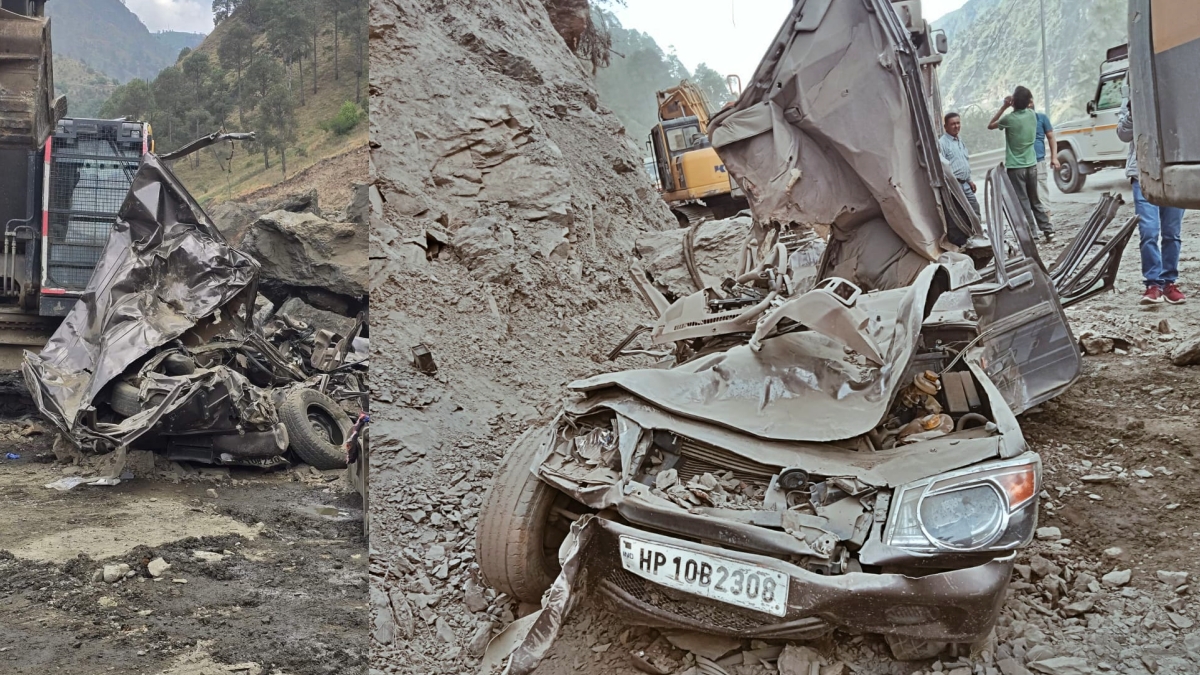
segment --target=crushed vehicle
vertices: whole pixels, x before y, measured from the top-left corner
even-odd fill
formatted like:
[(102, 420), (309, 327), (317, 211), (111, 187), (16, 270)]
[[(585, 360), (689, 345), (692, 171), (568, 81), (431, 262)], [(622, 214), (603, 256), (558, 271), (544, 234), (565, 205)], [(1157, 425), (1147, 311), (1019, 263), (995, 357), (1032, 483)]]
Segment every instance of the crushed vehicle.
[(92, 276), (71, 311), (40, 353), (25, 352), (22, 372), (37, 408), (78, 448), (93, 452), (147, 448), (172, 459), (229, 465), (272, 466), (287, 463), (293, 456), (321, 470), (346, 467), (346, 445), (354, 427), (349, 415), (368, 390), (368, 318), (364, 311), (345, 336), (300, 322), (258, 303), (259, 262), (230, 246), (212, 221), (170, 170), (168, 162), (217, 142), (246, 139), (250, 135), (215, 133), (166, 155), (144, 154)]
[[(496, 590), (543, 608), (513, 623), (491, 642), (484, 666), (517, 675), (535, 670), (582, 596), (597, 597), (630, 623), (757, 639), (807, 640), (839, 629), (883, 635), (898, 659), (924, 658), (985, 640), (998, 617), (1017, 551), (1031, 542), (1037, 522), (1042, 460), (1026, 444), (1016, 415), (1064, 392), (1080, 375), (1081, 355), (1063, 308), (1111, 288), (1137, 216), (1110, 232), (1121, 198), (1105, 195), (1077, 237), (1051, 264), (1043, 263), (1005, 171), (988, 172), (985, 232), (940, 157), (922, 55), (928, 37), (901, 22), (888, 0), (831, 3), (798, 1), (743, 96), (713, 120), (711, 141), (749, 199), (756, 224), (728, 279), (671, 301), (645, 278), (634, 278), (657, 319), (633, 332), (611, 355), (660, 355), (654, 366), (602, 374), (570, 384), (573, 393), (551, 424), (528, 430), (507, 452), (479, 516), (476, 553), (482, 575)], [(815, 275), (801, 268), (813, 232), (825, 243)]]

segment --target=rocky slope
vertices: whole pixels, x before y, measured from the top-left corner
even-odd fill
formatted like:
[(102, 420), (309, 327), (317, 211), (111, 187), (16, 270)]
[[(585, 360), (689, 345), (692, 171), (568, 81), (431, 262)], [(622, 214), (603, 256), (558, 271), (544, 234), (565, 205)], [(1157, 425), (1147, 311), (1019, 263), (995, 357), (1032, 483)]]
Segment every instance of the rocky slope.
[[(372, 576), (376, 668), (393, 672), (467, 672), (469, 659), (508, 611), (488, 601), (474, 579), (474, 522), (492, 470), (509, 443), (532, 421), (551, 415), (567, 381), (599, 370), (603, 354), (648, 315), (627, 282), (627, 269), (638, 233), (674, 227), (674, 220), (640, 170), (636, 149), (619, 131), (622, 123), (600, 104), (590, 78), (556, 32), (540, 0), (480, 0), (467, 12), (456, 4), (427, 0), (371, 4), (371, 162), (375, 184), (371, 236), (373, 338)], [(411, 348), (421, 342), (431, 349), (438, 368), (436, 375), (419, 374), (411, 363)]]

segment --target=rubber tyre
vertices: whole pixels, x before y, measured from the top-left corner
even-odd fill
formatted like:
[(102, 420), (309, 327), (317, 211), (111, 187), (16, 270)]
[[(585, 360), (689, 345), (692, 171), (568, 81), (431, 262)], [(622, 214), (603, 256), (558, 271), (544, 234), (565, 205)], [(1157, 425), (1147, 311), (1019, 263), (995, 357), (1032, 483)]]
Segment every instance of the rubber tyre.
[(1061, 165), (1059, 170), (1053, 171), (1055, 183), (1059, 190), (1065, 194), (1072, 194), (1081, 190), (1087, 177), (1080, 172), (1078, 161), (1073, 151), (1069, 147), (1059, 151), (1058, 158)]
[(119, 414), (125, 417), (132, 417), (142, 411), (139, 388), (123, 381), (116, 381), (112, 387), (109, 400), (110, 407)]
[[(346, 469), (346, 456), (342, 446), (351, 431), (352, 423), (348, 416), (335, 401), (314, 389), (300, 388), (289, 392), (280, 407), (280, 418), (287, 430), (291, 449), (306, 463), (320, 470)], [(321, 429), (319, 423), (313, 420), (311, 416), (316, 416), (327, 426)]]
[(477, 529), (476, 552), (482, 576), (490, 586), (525, 603), (537, 603), (559, 573), (558, 559), (548, 559), (543, 548), (551, 508), (560, 493), (534, 476), (530, 469), (539, 451), (539, 441), (548, 435), (543, 426), (528, 431), (517, 440), (504, 457), (481, 509)]

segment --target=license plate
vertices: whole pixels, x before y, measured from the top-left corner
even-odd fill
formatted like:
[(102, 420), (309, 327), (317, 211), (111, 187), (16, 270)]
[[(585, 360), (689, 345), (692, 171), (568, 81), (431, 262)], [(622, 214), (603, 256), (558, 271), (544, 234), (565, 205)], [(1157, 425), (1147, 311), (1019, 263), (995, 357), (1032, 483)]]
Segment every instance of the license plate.
[(699, 596), (781, 617), (786, 615), (789, 577), (784, 573), (759, 566), (666, 545), (648, 542), (626, 536), (620, 536), (620, 548), (622, 565), (627, 571), (658, 584)]

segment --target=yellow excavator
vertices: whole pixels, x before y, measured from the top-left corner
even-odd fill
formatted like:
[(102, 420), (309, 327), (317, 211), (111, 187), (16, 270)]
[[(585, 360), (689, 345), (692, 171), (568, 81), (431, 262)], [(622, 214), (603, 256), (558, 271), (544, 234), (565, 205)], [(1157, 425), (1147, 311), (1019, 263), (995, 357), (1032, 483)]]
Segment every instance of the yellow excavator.
[(661, 194), (683, 227), (708, 219), (729, 217), (748, 207), (748, 202), (740, 188), (731, 178), (715, 149), (711, 147), (708, 135), (709, 118), (712, 111), (703, 92), (690, 81), (684, 80), (677, 86), (657, 92), (659, 122), (650, 132), (648, 147), (653, 156)]

